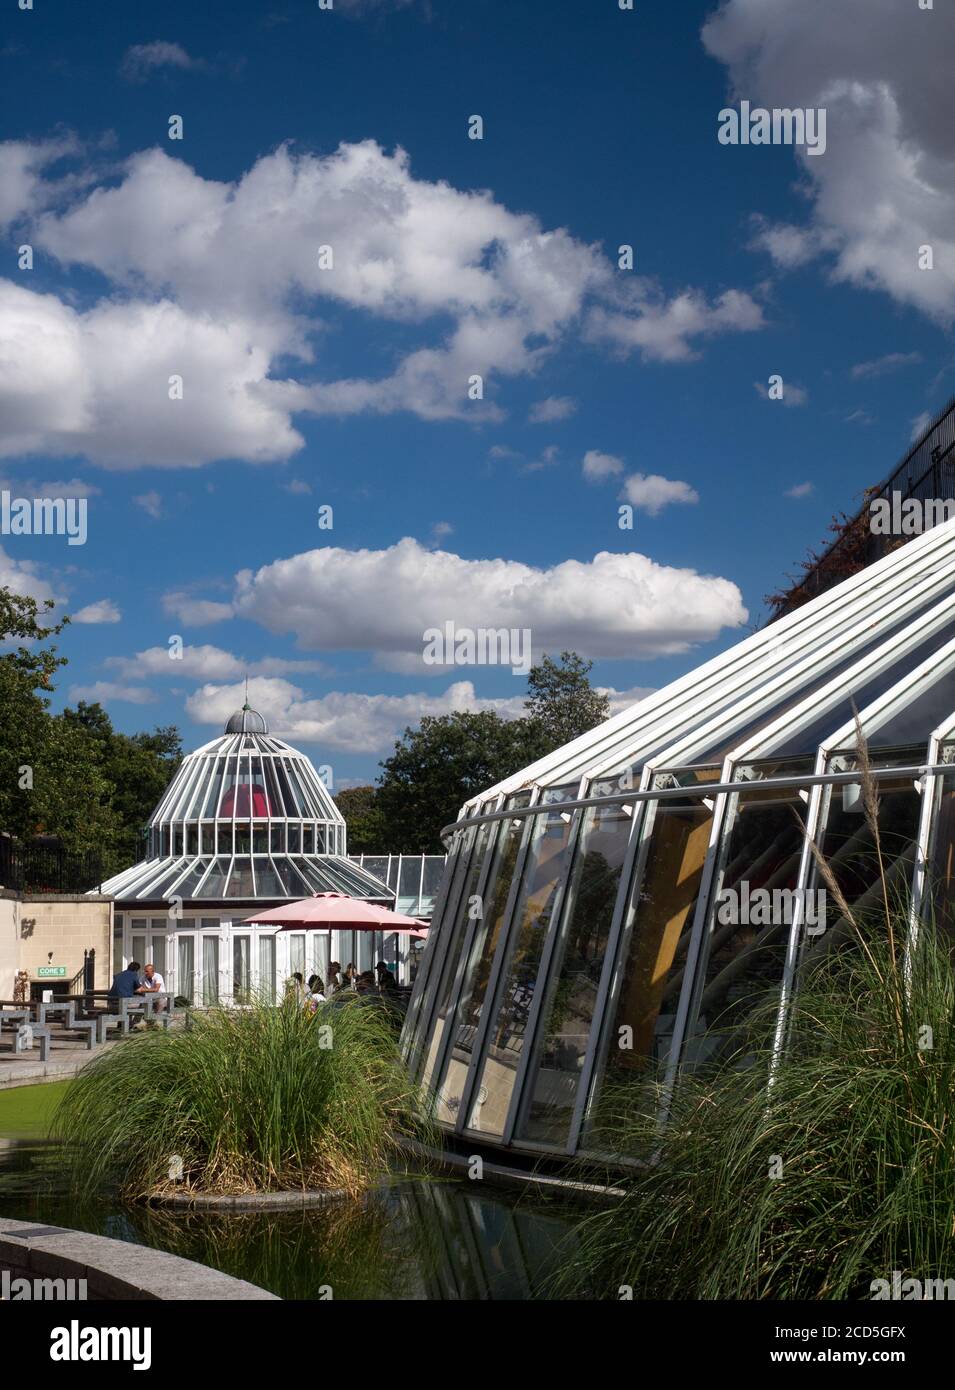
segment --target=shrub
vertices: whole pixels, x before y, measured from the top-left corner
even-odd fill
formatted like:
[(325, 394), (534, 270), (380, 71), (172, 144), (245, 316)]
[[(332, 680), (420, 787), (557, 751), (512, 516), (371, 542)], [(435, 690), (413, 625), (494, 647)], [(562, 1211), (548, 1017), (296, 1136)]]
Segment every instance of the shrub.
[[(323, 1006), (313, 1015), (289, 1002), (277, 1008), (260, 1002), (241, 1010), (214, 1009), (193, 1016), (190, 1029), (150, 1032), (122, 1043), (89, 1064), (74, 1081), (56, 1114), (53, 1131), (65, 1144), (71, 1187), (82, 1195), (113, 1185), (129, 1198), (174, 1191), (230, 1193), (327, 1186), (357, 1191), (368, 1185), (387, 1163), (400, 1132), (413, 1130), (414, 1097), (399, 1060), (392, 1030), (380, 1011), (351, 1002)], [(175, 1179), (180, 1159), (182, 1179)]]

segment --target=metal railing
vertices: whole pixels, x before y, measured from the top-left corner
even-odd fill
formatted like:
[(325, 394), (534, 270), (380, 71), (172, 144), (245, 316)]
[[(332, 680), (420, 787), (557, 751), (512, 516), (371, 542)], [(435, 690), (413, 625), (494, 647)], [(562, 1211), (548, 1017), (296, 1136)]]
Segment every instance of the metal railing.
[(44, 845), (23, 844), (6, 835), (0, 835), (0, 886), (22, 893), (37, 894), (81, 893), (96, 889), (102, 881), (102, 861), (96, 853), (74, 854), (59, 847)]
[(873, 534), (869, 524), (869, 511), (872, 501), (881, 498), (890, 499), (893, 493), (900, 492), (902, 500), (915, 499), (922, 501), (955, 498), (955, 400), (954, 396), (882, 484), (867, 490), (863, 507), (846, 524), (838, 536), (812, 564), (803, 578), (792, 586), (776, 603), (770, 621), (785, 615), (847, 577), (874, 562), (914, 536)]

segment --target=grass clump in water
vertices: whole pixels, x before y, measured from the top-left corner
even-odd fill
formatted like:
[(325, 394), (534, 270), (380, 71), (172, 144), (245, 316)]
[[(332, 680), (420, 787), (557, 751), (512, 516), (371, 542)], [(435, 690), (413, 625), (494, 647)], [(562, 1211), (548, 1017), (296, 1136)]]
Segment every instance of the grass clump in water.
[(64, 1143), (71, 1188), (84, 1196), (112, 1186), (131, 1199), (177, 1192), (235, 1194), (298, 1188), (336, 1187), (355, 1193), (367, 1187), (388, 1163), (400, 1134), (416, 1130), (414, 1096), (397, 1053), (393, 1030), (381, 1011), (356, 1001), (322, 1007), (313, 1015), (287, 1001), (278, 1008), (261, 1002), (240, 1010), (212, 1009), (194, 1017), (188, 1031), (150, 1032), (124, 1043), (90, 1063), (73, 1082), (54, 1119), (55, 1134)]

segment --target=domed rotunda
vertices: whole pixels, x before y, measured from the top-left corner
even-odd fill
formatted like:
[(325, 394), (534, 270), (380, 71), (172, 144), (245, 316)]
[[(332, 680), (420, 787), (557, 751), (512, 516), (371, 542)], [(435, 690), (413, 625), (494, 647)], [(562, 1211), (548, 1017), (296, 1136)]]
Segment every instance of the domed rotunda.
[(252, 911), (330, 891), (393, 908), (396, 896), (389, 886), (346, 857), (346, 823), (309, 757), (270, 733), (265, 718), (246, 704), (229, 718), (223, 734), (185, 757), (148, 823), (148, 857), (112, 878), (100, 890), (115, 898), (113, 957), (115, 970), (130, 960), (154, 963), (170, 992), (207, 1006), (220, 1000), (242, 1001), (254, 992), (273, 996), (292, 971), (325, 975), (331, 958), (368, 968), (384, 949), (379, 933), (325, 932), (293, 933), (245, 924)]

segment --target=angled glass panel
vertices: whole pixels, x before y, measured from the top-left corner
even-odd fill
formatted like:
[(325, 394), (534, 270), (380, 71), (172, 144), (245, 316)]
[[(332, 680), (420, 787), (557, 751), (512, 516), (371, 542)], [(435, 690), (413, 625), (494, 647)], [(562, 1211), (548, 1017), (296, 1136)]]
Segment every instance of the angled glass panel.
[(224, 891), (231, 861), (230, 857), (223, 857), (216, 860), (205, 881), (202, 886), (201, 893), (203, 899), (217, 898), (224, 896)]
[[(946, 773), (937, 779), (927, 874), (928, 913), (938, 929), (955, 939), (955, 767), (951, 774)], [(955, 763), (955, 742), (949, 742), (940, 748), (939, 761), (946, 763)]]
[[(489, 876), (483, 896), (483, 911), (476, 925), (464, 970), (460, 999), (456, 1009), (455, 1032), (444, 1074), (437, 1087), (437, 1118), (446, 1123), (454, 1123), (459, 1110), (475, 1037), (506, 912), (512, 878), (525, 825), (526, 817), (494, 822), (498, 829)], [(530, 793), (522, 793), (508, 800), (507, 809), (517, 809), (529, 805)]]
[(191, 869), (186, 878), (181, 881), (178, 889), (179, 895), (185, 899), (190, 897), (198, 886), (209, 865), (209, 860), (199, 860)]
[[(497, 992), (494, 1020), (489, 1034), (468, 1127), (482, 1134), (502, 1135), (535, 992), (545, 940), (553, 922), (568, 864), (568, 850), (574, 813), (556, 810), (533, 817), (533, 829)], [(577, 786), (549, 789), (540, 798), (543, 806), (574, 798)]]
[(278, 897), (284, 897), (284, 891), (273, 864), (267, 859), (261, 858), (256, 861), (255, 868), (257, 896), (261, 898)]
[[(681, 1059), (684, 1070), (701, 1071), (734, 1056), (740, 1057), (746, 1045), (747, 1024), (755, 1008), (776, 1002), (781, 987), (788, 942), (797, 907), (797, 889), (804, 836), (807, 800), (798, 789), (754, 789), (730, 796), (714, 893), (709, 908), (697, 983)], [(809, 912), (802, 919), (810, 931), (818, 924), (808, 897)]]
[(255, 885), (251, 858), (247, 856), (235, 857), (232, 871), (224, 895), (229, 898), (253, 898), (255, 894)]
[(695, 910), (711, 837), (713, 809), (702, 797), (648, 803), (637, 870), (632, 886), (625, 927), (621, 937), (600, 1044), (600, 1051), (583, 1137), (584, 1148), (599, 1148), (604, 1127), (617, 1113), (622, 1092), (649, 1075), (656, 1077), (668, 1057), (684, 980)]
[[(861, 711), (888, 691), (913, 669), (955, 636), (955, 618), (874, 676), (858, 675), (852, 684), (842, 691), (836, 701), (826, 701), (820, 705), (821, 713), (800, 729), (795, 729), (777, 742), (773, 751), (779, 754), (797, 753), (812, 750), (825, 743), (834, 730), (851, 720), (854, 709)], [(928, 725), (925, 734), (925, 743), (934, 725)]]
[[(470, 853), (471, 844), (476, 840), (455, 916), (442, 922), (439, 929), (441, 933), (448, 933), (448, 947), (436, 990), (434, 1018), (421, 1078), (422, 1085), (428, 1089), (432, 1084), (435, 1066), (440, 1053), (467, 931), (472, 901), (476, 893), (488, 846), (497, 830), (497, 825), (485, 823), (466, 832), (464, 843), (459, 852), (465, 856)], [(437, 943), (428, 943), (433, 950)]]
[(586, 810), (563, 913), (560, 940), (552, 959), (533, 1065), (529, 1069), (523, 1113), (517, 1132), (519, 1137), (561, 1148), (565, 1146), (577, 1098), (580, 1077), (594, 1020), (597, 995), (622, 871), (633, 826), (632, 808), (617, 804)]
[[(878, 846), (869, 824), (861, 782), (824, 788), (818, 842), (852, 916), (859, 923), (884, 924), (882, 884), (883, 872), (891, 906), (902, 912), (907, 906), (915, 854), (921, 800), (910, 775), (878, 780)], [(815, 935), (804, 934), (799, 969), (804, 969), (848, 939), (853, 929), (832, 892), (826, 889), (818, 868), (813, 873), (812, 886), (820, 895), (821, 924)], [(853, 771), (859, 767), (854, 755), (839, 755), (828, 760), (827, 771)], [(902, 757), (917, 762), (925, 756), (925, 746), (902, 753)]]

